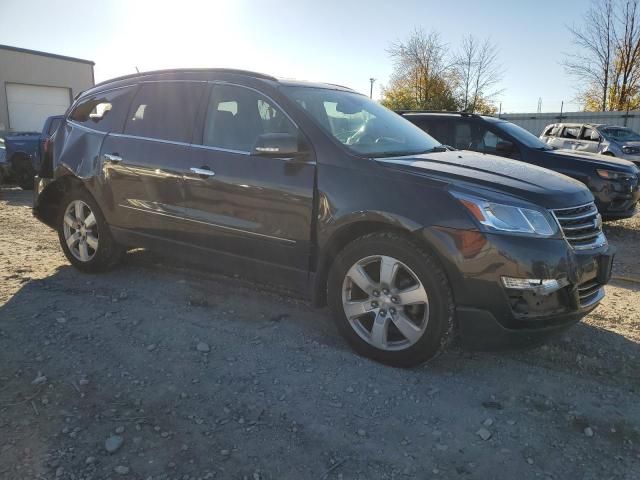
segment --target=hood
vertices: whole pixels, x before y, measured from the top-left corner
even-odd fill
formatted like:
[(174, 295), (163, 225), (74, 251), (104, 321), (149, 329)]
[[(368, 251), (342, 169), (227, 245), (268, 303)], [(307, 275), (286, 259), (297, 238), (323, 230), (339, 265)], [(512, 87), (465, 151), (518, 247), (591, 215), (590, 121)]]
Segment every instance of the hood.
[(591, 164), (595, 167), (604, 168), (632, 173), (637, 173), (634, 163), (626, 160), (617, 158), (610, 156), (587, 152), (580, 152), (568, 150), (555, 150), (545, 152), (547, 155), (565, 158), (577, 159)]
[(640, 148), (640, 141), (623, 141), (625, 142), (619, 141), (612, 141), (612, 143), (616, 142), (615, 143), (621, 146), (628, 146), (633, 147)]
[[(529, 164), (500, 157), (467, 151), (449, 151), (412, 156), (375, 159), (380, 163), (389, 168), (438, 180), (473, 192), (474, 186), (495, 192), (500, 195), (508, 195), (547, 208), (561, 208), (579, 205), (594, 201), (591, 192), (581, 183), (556, 172)], [(477, 192), (478, 196), (484, 192)]]

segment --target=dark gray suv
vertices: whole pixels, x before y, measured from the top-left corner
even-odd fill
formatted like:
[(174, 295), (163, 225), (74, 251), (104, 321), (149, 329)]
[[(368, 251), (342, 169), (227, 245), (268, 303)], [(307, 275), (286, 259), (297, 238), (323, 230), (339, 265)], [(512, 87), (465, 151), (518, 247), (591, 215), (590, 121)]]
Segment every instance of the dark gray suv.
[(467, 344), (478, 347), (530, 345), (572, 325), (600, 303), (611, 271), (612, 253), (603, 232), (592, 194), (582, 184), (552, 171), (496, 157), (449, 150), (406, 120), (360, 94), (335, 85), (285, 81), (252, 72), (212, 69), (159, 71), (119, 78), (96, 86), (78, 97), (45, 150), (42, 170), (36, 180), (34, 214), (57, 231), (63, 251), (71, 263), (84, 272), (102, 272), (116, 264), (128, 247), (143, 247), (221, 270), (240, 272), (266, 282), (287, 286), (311, 297), (315, 305), (329, 304), (339, 330), (359, 353), (393, 365), (410, 366), (433, 357), (447, 345), (455, 328)]

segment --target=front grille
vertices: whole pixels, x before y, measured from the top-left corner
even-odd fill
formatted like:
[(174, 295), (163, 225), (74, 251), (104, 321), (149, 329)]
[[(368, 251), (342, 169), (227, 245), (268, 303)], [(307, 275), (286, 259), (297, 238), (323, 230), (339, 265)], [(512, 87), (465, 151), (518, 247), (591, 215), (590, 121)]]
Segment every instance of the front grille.
[(606, 242), (602, 229), (602, 223), (600, 215), (594, 203), (590, 203), (582, 206), (553, 210), (553, 212), (560, 226), (567, 241), (576, 249), (583, 249), (594, 248), (602, 245)]
[(597, 280), (593, 279), (583, 283), (578, 286), (578, 294), (581, 307), (587, 306), (599, 300), (602, 295), (602, 286)]

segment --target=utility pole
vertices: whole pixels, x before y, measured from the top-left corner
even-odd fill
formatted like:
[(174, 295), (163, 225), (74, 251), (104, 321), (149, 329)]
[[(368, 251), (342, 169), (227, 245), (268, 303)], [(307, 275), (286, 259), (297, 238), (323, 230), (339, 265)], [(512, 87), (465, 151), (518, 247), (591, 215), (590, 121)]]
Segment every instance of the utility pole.
[(537, 113), (541, 113), (542, 105), (542, 97), (539, 97), (537, 109)]
[(373, 86), (373, 85), (376, 80), (376, 79), (372, 77), (369, 79), (370, 83), (370, 97), (372, 100)]
[(502, 117), (501, 116), (502, 108), (502, 102), (500, 102), (499, 105), (499, 109), (498, 118)]

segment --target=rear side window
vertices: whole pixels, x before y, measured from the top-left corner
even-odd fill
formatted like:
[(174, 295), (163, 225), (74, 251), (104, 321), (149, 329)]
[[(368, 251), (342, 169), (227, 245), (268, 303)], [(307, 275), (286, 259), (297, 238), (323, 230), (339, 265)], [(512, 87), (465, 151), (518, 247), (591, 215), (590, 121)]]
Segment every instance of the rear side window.
[(543, 136), (557, 136), (558, 134), (559, 127), (558, 127), (554, 125), (548, 127), (546, 127), (548, 128), (544, 131)]
[[(99, 93), (81, 100), (71, 113), (69, 117), (72, 121), (93, 129), (105, 132), (120, 132), (127, 114), (131, 97), (133, 93), (133, 87), (128, 87)], [(53, 133), (57, 127), (53, 121), (49, 133)]]
[(454, 126), (453, 147), (457, 149), (467, 150), (472, 148), (473, 141), (472, 134), (472, 129), (470, 123), (466, 121), (456, 122)]
[(251, 89), (232, 85), (215, 85), (212, 89), (204, 127), (203, 144), (218, 148), (247, 152), (251, 151), (259, 135), (271, 133), (286, 133), (297, 136), (297, 129), (284, 113), (267, 98)]
[(204, 91), (203, 83), (187, 82), (159, 82), (155, 83), (142, 83), (131, 105), (124, 132), (129, 135), (179, 142), (191, 143), (193, 131), (199, 104)]

